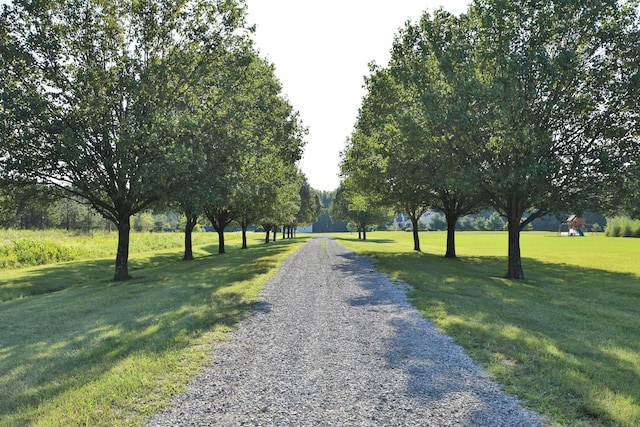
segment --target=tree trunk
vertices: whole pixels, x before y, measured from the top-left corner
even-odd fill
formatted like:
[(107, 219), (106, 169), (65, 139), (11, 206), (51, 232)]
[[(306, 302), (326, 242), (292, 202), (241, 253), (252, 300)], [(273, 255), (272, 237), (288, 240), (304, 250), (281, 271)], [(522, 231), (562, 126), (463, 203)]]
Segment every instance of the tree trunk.
[(275, 225), (273, 228), (273, 242), (276, 242), (277, 236), (277, 228)]
[(218, 241), (219, 239), (218, 246), (218, 253), (220, 254), (224, 254), (225, 252), (224, 230), (224, 227), (220, 227), (217, 231), (218, 235)]
[(412, 229), (413, 234), (414, 246), (414, 251), (416, 251), (420, 252), (421, 250), (420, 246), (419, 231), (418, 225), (419, 221), (419, 217), (417, 218), (413, 215), (411, 215), (410, 218), (412, 225), (413, 231)]
[(522, 266), (520, 247), (520, 214), (516, 217), (508, 217), (508, 272), (505, 278), (519, 280), (524, 280), (525, 278)]
[(192, 233), (197, 223), (198, 216), (190, 213), (186, 213), (186, 217), (187, 219), (185, 227), (185, 240), (184, 242), (185, 246), (185, 250), (183, 260), (185, 261), (194, 260), (193, 254), (192, 245)]
[(125, 218), (121, 219), (117, 225), (118, 229), (118, 244), (115, 271), (114, 281), (122, 281), (130, 279), (128, 272), (129, 240), (130, 242), (130, 217), (128, 216)]
[(358, 240), (361, 240), (362, 238), (362, 232), (360, 227), (359, 226), (357, 227), (358, 233)]
[(361, 227), (363, 235), (363, 239), (361, 239), (366, 241), (366, 224), (362, 224)]
[(247, 232), (248, 224), (245, 222), (247, 221), (241, 221), (242, 237), (242, 248), (240, 249), (247, 249)]
[(458, 215), (452, 214), (446, 214), (447, 228), (447, 240), (445, 258), (456, 258), (455, 239), (455, 227), (458, 219)]
[(268, 227), (264, 227), (265, 229), (265, 244), (268, 244), (270, 241), (270, 233), (271, 229), (270, 226)]
[(286, 226), (283, 225), (282, 230), (282, 240), (286, 239)]
[(218, 254), (224, 254), (225, 252), (224, 231), (227, 225), (231, 223), (233, 219), (233, 215), (231, 211), (225, 208), (216, 208), (215, 207), (208, 209), (204, 209), (207, 217), (218, 234)]

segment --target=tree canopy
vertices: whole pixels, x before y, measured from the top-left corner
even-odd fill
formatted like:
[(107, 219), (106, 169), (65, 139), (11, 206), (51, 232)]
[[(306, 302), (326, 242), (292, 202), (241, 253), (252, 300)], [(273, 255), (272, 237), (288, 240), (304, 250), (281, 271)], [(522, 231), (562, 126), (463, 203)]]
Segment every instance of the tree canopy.
[(352, 185), (350, 179), (344, 180), (336, 191), (329, 209), (332, 218), (347, 221), (353, 224), (358, 232), (359, 239), (366, 240), (367, 228), (373, 225), (378, 225), (386, 221), (392, 216), (390, 210), (378, 200), (371, 197), (371, 193), (361, 191), (356, 186)]
[(579, 210), (598, 205), (610, 182), (615, 181), (624, 166), (624, 152), (628, 143), (637, 139), (637, 128), (627, 126), (638, 113), (626, 108), (624, 99), (629, 96), (633, 78), (638, 72), (636, 61), (629, 61), (619, 56), (637, 44), (638, 26), (637, 9), (631, 3), (621, 4), (617, 1), (590, 3), (549, 1), (539, 2), (533, 7), (522, 1), (489, 2), (477, 1), (469, 12), (475, 43), (474, 56), (477, 71), (486, 89), (484, 105), (486, 128), (482, 133), (479, 177), (483, 190), (492, 206), (507, 219), (509, 230), (509, 266), (507, 278), (524, 279), (520, 256), (519, 233), (530, 222), (550, 212)]

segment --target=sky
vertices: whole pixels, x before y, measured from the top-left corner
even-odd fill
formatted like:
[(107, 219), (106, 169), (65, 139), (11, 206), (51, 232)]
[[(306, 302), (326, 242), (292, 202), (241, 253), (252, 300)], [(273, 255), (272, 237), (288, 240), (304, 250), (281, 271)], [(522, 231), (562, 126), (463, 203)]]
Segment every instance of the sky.
[(340, 154), (352, 132), (365, 91), (363, 86), (369, 63), (374, 61), (379, 65), (387, 65), (394, 36), (407, 20), (417, 21), (425, 10), (432, 11), (441, 6), (455, 15), (465, 12), (470, 0), (246, 0), (249, 24), (256, 24), (254, 40), (262, 56), (275, 65), (277, 76), (283, 85), (283, 91), (309, 131), (300, 167), (307, 177), (310, 185), (317, 190), (330, 191), (338, 188)]

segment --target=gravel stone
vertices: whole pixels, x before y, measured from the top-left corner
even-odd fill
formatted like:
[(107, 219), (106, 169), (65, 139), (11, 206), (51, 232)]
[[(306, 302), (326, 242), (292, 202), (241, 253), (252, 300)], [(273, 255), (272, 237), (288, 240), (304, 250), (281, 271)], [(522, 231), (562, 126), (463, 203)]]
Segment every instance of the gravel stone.
[(193, 379), (186, 392), (174, 396), (170, 405), (151, 419), (150, 426), (197, 426), (212, 425), (235, 426), (396, 426), (538, 426), (543, 424), (536, 414), (521, 407), (515, 398), (505, 395), (451, 338), (440, 333), (432, 323), (421, 316), (406, 298), (406, 287), (375, 271), (370, 260), (343, 247), (327, 236), (318, 236), (288, 258), (263, 291), (254, 311), (230, 336), (230, 341), (219, 344), (201, 375)]

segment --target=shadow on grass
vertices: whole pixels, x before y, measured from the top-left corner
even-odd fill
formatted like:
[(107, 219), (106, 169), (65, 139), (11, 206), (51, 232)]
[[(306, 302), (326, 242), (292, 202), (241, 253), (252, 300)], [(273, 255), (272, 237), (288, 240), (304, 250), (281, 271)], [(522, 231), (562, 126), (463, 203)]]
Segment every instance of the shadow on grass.
[(387, 244), (391, 243), (395, 243), (395, 241), (391, 239), (375, 239), (367, 238), (366, 242), (376, 243)]
[(331, 238), (337, 241), (352, 241), (354, 240), (363, 242), (376, 243), (386, 244), (397, 243), (396, 241), (392, 239), (380, 238), (373, 238), (367, 237), (367, 239), (365, 240), (360, 240), (355, 238), (354, 236), (350, 235), (347, 237), (342, 237), (333, 235)]
[[(260, 287), (253, 280), (273, 269), (277, 263), (277, 256), (288, 250), (288, 241), (243, 250), (235, 249), (224, 255), (204, 256), (190, 262), (182, 261), (174, 254), (134, 258), (133, 279), (125, 282), (111, 282), (112, 261), (76, 262), (32, 269), (20, 277), (0, 283), (0, 289), (10, 286), (17, 295), (30, 295), (37, 289), (41, 294), (0, 303), (0, 323), (3, 329), (0, 339), (0, 419), (20, 411), (28, 412), (70, 390), (77, 389), (96, 381), (128, 356), (138, 352), (160, 354), (188, 346), (204, 332), (214, 330), (227, 331), (252, 309), (268, 311), (270, 307), (263, 305), (253, 306)], [(16, 423), (32, 424), (32, 419), (12, 419)]]
[[(437, 324), (442, 331), (451, 336), (512, 393), (526, 400), (530, 407), (548, 415), (560, 424), (585, 425), (640, 425), (640, 327), (640, 276), (559, 264), (544, 263), (533, 259), (523, 259), (527, 281), (511, 281), (494, 275), (506, 267), (506, 257), (473, 257), (451, 260), (435, 255), (420, 253), (372, 253), (376, 269), (413, 286), (409, 295), (417, 309)], [(423, 376), (411, 375), (411, 390), (420, 390)], [(411, 325), (397, 325), (397, 338), (402, 341), (402, 330)], [(409, 343), (401, 343), (390, 348), (399, 348)], [(375, 287), (370, 287), (371, 295), (377, 292)], [(417, 359), (419, 365), (430, 361)], [(397, 356), (391, 350), (390, 360)]]

